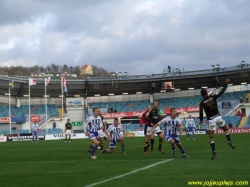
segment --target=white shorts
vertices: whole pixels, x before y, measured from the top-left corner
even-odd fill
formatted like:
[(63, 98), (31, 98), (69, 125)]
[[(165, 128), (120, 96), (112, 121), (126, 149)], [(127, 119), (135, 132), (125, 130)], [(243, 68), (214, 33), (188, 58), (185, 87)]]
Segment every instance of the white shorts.
[(101, 137), (106, 137), (106, 135), (104, 131), (103, 130), (99, 130), (98, 132), (98, 136)]
[(66, 135), (71, 135), (72, 134), (71, 130), (66, 130), (66, 134), (65, 132)]
[(154, 130), (149, 133), (148, 134), (148, 130), (152, 129), (153, 128), (148, 126), (147, 129), (146, 135), (150, 135), (155, 133), (156, 134), (163, 132), (161, 131), (159, 126), (157, 126)]
[(219, 116), (211, 120), (208, 120), (208, 130), (210, 130), (215, 131), (216, 129), (216, 123), (219, 127), (223, 127), (225, 125), (225, 121), (223, 120), (221, 116)]

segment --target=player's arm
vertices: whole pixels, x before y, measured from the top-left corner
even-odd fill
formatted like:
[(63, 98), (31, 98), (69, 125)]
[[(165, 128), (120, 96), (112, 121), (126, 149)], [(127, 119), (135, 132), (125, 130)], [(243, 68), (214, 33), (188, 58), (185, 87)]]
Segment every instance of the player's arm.
[(203, 122), (203, 102), (200, 102), (199, 109), (199, 114), (200, 120), (199, 124), (202, 124)]
[(164, 123), (164, 119), (162, 120), (156, 124), (149, 130), (148, 129), (148, 133), (152, 132), (155, 128), (159, 126), (159, 125)]
[(186, 129), (187, 131), (189, 120), (190, 119), (187, 119), (186, 124)]
[(106, 134), (110, 141), (114, 141), (113, 140), (109, 134), (109, 133), (111, 130), (112, 126), (111, 126), (107, 129), (109, 130), (105, 130), (105, 134)]
[(142, 126), (145, 120), (145, 115), (143, 114), (140, 121), (140, 130), (142, 130)]
[(89, 118), (88, 118), (84, 121), (86, 122), (83, 122), (82, 128), (83, 126), (83, 131), (87, 137), (89, 135), (87, 131), (87, 125), (89, 122)]
[(229, 81), (231, 80), (227, 79), (225, 80), (225, 84), (223, 88), (219, 93), (212, 96), (212, 97), (216, 99), (222, 95), (223, 95), (227, 88), (227, 85), (231, 82)]
[(180, 126), (181, 128), (179, 132), (179, 134), (182, 134), (183, 130), (183, 128), (182, 124), (179, 124), (179, 128)]

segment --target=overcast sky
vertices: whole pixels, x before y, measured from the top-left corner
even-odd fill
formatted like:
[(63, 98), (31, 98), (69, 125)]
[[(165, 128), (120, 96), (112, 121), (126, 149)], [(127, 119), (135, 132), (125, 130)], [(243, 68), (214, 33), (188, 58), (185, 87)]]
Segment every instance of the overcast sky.
[(0, 63), (7, 66), (16, 65), (21, 65), (25, 66), (57, 64), (72, 66), (88, 64), (102, 67), (108, 71), (122, 72), (126, 71), (130, 74), (145, 74), (160, 73), (168, 66), (189, 70), (209, 69), (211, 65), (219, 63), (222, 67), (238, 65), (243, 60), (250, 64), (250, 0), (244, 0), (128, 0), (9, 0), (0, 0)]

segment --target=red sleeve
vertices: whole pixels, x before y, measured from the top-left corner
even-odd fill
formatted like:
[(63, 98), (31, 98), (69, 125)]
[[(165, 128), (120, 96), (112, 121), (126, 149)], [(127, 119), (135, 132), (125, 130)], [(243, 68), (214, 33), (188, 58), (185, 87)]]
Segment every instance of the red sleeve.
[(182, 127), (182, 124), (179, 124), (179, 127)]
[(143, 114), (140, 121), (140, 126), (141, 128), (145, 120), (145, 115)]

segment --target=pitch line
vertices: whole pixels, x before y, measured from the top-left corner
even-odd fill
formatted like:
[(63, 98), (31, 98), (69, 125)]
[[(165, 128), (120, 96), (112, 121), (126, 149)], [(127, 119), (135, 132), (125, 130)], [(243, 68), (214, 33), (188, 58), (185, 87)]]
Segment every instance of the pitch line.
[(168, 162), (174, 160), (172, 159), (168, 159), (160, 162), (158, 162), (154, 164), (152, 164), (143, 168), (137, 169), (132, 171), (128, 173), (123, 174), (115, 177), (113, 177), (109, 179), (108, 179), (95, 183), (85, 186), (86, 187), (90, 187), (95, 186), (100, 184), (105, 183), (109, 181), (111, 181), (115, 179), (116, 179), (132, 174), (136, 173), (136, 172), (150, 168), (160, 164)]

